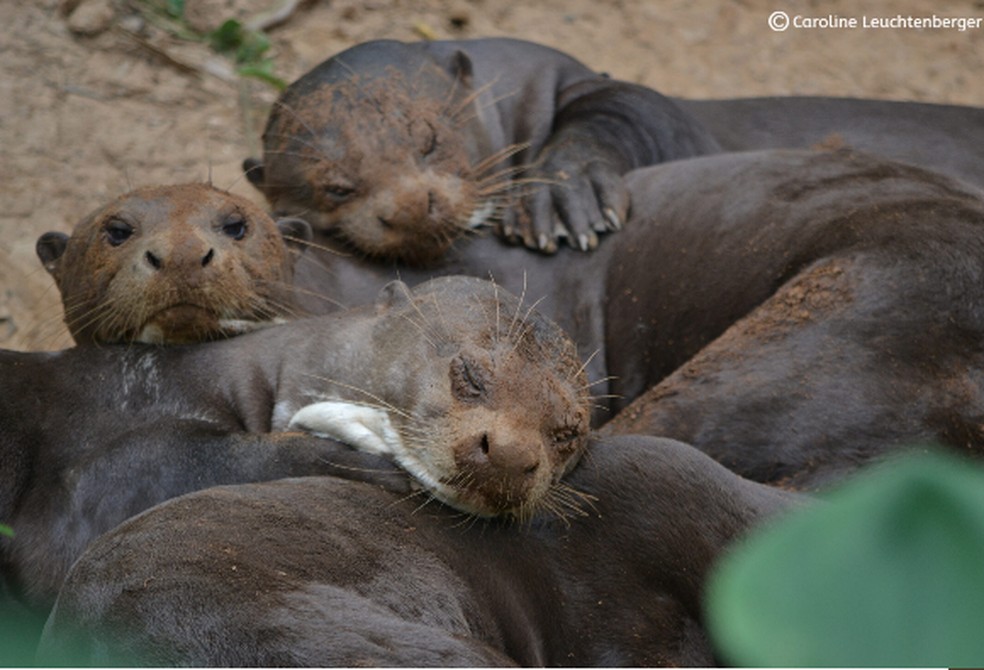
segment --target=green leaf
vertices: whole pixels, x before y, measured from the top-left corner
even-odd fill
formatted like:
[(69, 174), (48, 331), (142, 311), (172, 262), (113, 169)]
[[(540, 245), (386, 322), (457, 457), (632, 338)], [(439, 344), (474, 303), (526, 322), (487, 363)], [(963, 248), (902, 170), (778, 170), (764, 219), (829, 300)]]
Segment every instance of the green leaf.
[(165, 5), (165, 12), (170, 16), (176, 19), (179, 19), (183, 17), (185, 8), (185, 0), (166, 0)]
[(15, 535), (14, 530), (9, 526), (5, 524), (0, 523), (0, 536), (14, 537)]
[(221, 53), (227, 53), (237, 50), (242, 43), (244, 30), (241, 23), (234, 19), (228, 19), (217, 28), (208, 34), (209, 43), (212, 49)]
[(814, 506), (802, 509), (749, 537), (721, 562), (707, 585), (707, 625), (724, 658), (732, 664), (763, 666), (982, 666), (984, 660), (984, 472), (979, 465), (939, 453), (902, 458), (861, 475)]
[(241, 76), (256, 78), (269, 84), (282, 91), (287, 87), (287, 82), (275, 75), (273, 71), (273, 61), (270, 59), (266, 59), (254, 65), (245, 65), (238, 68), (237, 71)]

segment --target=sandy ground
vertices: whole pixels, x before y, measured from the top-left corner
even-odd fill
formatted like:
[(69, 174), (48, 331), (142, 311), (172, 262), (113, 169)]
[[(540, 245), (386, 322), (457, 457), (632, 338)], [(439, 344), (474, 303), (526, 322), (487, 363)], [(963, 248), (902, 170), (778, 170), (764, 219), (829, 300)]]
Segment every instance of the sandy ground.
[[(262, 82), (235, 77), (227, 58), (214, 54), (206, 45), (181, 40), (139, 15), (137, 0), (4, 0), (0, 6), (0, 306), (0, 347), (25, 350), (56, 349), (69, 345), (56, 290), (34, 254), (35, 239), (48, 229), (68, 232), (79, 217), (126, 190), (142, 185), (211, 179), (217, 185), (261, 201), (239, 172), (242, 158), (258, 152), (262, 122), (276, 91)], [(984, 29), (806, 29), (770, 30), (767, 20), (775, 9), (806, 17), (847, 17), (942, 16), (984, 18), (984, 1), (936, 3), (929, 0), (882, 2), (746, 0), (722, 3), (705, 0), (522, 0), (324, 0), (305, 3), (287, 22), (269, 31), (277, 75), (289, 81), (337, 51), (370, 38), (465, 38), (499, 35), (536, 40), (567, 51), (594, 68), (680, 96), (701, 97), (808, 94), (872, 97), (984, 106)], [(187, 21), (201, 31), (230, 18), (249, 19), (283, 0), (186, 0)]]

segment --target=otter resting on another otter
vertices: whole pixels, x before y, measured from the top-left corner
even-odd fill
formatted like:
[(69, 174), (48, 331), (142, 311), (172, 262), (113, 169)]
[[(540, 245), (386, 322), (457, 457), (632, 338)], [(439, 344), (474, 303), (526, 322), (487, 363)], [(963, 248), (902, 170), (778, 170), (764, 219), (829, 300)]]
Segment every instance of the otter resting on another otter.
[[(575, 495), (559, 479), (577, 462), (587, 440), (589, 410), (586, 378), (571, 342), (558, 327), (488, 280), (447, 276), (410, 289), (398, 281), (387, 285), (373, 305), (194, 346), (77, 347), (52, 354), (0, 351), (0, 521), (16, 530), (14, 538), (0, 537), (0, 595), (12, 592), (35, 607), (49, 606), (68, 567), (92, 538), (152, 504), (204, 486), (328, 472), (385, 483), (395, 478), (393, 464), (376, 455), (341, 448), (331, 440), (277, 434), (262, 442), (256, 435), (302, 428), (337, 437), (349, 445), (389, 455), (417, 478), (429, 494), (473, 515), (527, 517), (540, 509), (559, 510)], [(97, 383), (99, 392), (79, 392)]]
[(303, 216), (319, 230), (336, 234), (357, 250), (371, 256), (424, 265), (439, 260), (457, 238), (491, 219), (499, 219), (506, 237), (522, 235), (527, 245), (548, 252), (556, 251), (556, 234), (561, 231), (577, 249), (594, 249), (599, 232), (621, 228), (631, 203), (621, 175), (637, 167), (720, 150), (712, 138), (669, 99), (647, 88), (609, 78), (548, 47), (510, 38), (410, 43), (382, 40), (359, 44), (328, 59), (287, 88), (275, 105), (264, 132), (264, 157), (243, 162), (248, 177), (266, 196), (274, 212)]
[(292, 277), (297, 245), (311, 239), (310, 225), (292, 217), (275, 222), (250, 201), (203, 184), (142, 188), (122, 196), (79, 221), (71, 236), (56, 232), (44, 233), (36, 243), (37, 254), (61, 291), (66, 323), (77, 344), (138, 342), (160, 344), (187, 343), (220, 338), (252, 330), (296, 315)]

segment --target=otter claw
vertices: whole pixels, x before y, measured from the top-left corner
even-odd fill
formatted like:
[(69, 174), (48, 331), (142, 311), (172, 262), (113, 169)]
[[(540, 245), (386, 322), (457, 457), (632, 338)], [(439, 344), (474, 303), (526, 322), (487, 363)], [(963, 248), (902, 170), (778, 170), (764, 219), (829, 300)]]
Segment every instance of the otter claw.
[(604, 208), (603, 214), (611, 230), (618, 231), (622, 229), (622, 222), (614, 210), (610, 208)]
[(545, 233), (541, 233), (538, 238), (538, 249), (545, 253), (554, 253), (557, 249), (555, 241), (551, 240)]

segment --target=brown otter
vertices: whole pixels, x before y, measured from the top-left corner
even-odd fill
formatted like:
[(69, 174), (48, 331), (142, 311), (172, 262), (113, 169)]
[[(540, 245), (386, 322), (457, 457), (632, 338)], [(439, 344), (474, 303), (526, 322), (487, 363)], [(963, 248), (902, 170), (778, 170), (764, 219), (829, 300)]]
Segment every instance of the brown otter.
[[(375, 257), (434, 264), (455, 240), (494, 214), (502, 217), (505, 231), (517, 229), (529, 246), (553, 252), (558, 231), (581, 249), (595, 248), (597, 231), (620, 228), (631, 198), (620, 178), (630, 168), (723, 151), (838, 144), (935, 169), (984, 187), (984, 108), (838, 98), (772, 98), (703, 101), (666, 98), (652, 90), (599, 76), (565, 54), (534, 44), (505, 38), (411, 44), (377, 40), (357, 45), (323, 62), (288, 88), (272, 110), (264, 135), (264, 160), (245, 160), (247, 176), (266, 196), (274, 210), (305, 216), (320, 230), (338, 233), (357, 250)], [(526, 194), (517, 208), (508, 196), (518, 183)]]
[(310, 226), (300, 219), (284, 219), (276, 223), (250, 201), (201, 183), (176, 186), (143, 188), (124, 195), (84, 217), (70, 236), (52, 231), (41, 236), (36, 245), (38, 255), (55, 280), (62, 297), (66, 323), (77, 344), (137, 342), (152, 343), (182, 343), (213, 339), (251, 330), (296, 314), (293, 302), (292, 275), (295, 256), (290, 249), (311, 238)]
[[(424, 265), (438, 260), (458, 237), (493, 217), (499, 219), (506, 234), (521, 233), (529, 246), (554, 252), (556, 231), (564, 231), (571, 245), (584, 250), (596, 247), (598, 232), (622, 227), (630, 202), (620, 176), (633, 168), (719, 150), (714, 140), (667, 98), (647, 88), (602, 76), (561, 52), (529, 42), (498, 38), (410, 43), (382, 40), (359, 44), (328, 59), (287, 88), (275, 104), (264, 132), (264, 160), (248, 159), (244, 164), (248, 178), (265, 194), (274, 211), (304, 216), (319, 230), (336, 233), (362, 253)], [(517, 185), (527, 191), (518, 210), (512, 206)]]
[(580, 465), (568, 476), (571, 484), (595, 499), (570, 519), (538, 516), (525, 525), (480, 520), (465, 526), (445, 509), (427, 508), (365, 484), (322, 477), (211, 489), (169, 502), (129, 521), (95, 542), (73, 567), (46, 628), (39, 655), (41, 663), (225, 666), (560, 666), (711, 666), (716, 660), (701, 624), (702, 591), (707, 571), (721, 551), (753, 525), (801, 500), (784, 492), (743, 480), (692, 448), (666, 439), (622, 437), (592, 443)]
[[(400, 282), (388, 286), (374, 305), (194, 346), (78, 347), (51, 355), (0, 351), (0, 520), (14, 529), (15, 538), (0, 537), (0, 593), (12, 592), (40, 608), (50, 603), (69, 565), (90, 540), (127, 517), (166, 498), (207, 485), (294, 475), (347, 472), (345, 464), (386, 463), (376, 455), (334, 457), (332, 449), (289, 438), (266, 440), (272, 450), (257, 453), (258, 434), (283, 432), (293, 420), (358, 446), (388, 451), (417, 476), (432, 495), (474, 514), (527, 516), (542, 506), (553, 506), (564, 488), (557, 480), (575, 463), (585, 445), (589, 412), (586, 382), (572, 345), (557, 327), (488, 280), (447, 277), (428, 282), (411, 292)], [(394, 477), (391, 463), (386, 473), (354, 471), (352, 476), (387, 481)]]
[[(494, 277), (504, 288), (541, 298), (536, 308), (565, 327), (585, 355), (593, 390), (611, 410), (619, 410), (673, 373), (675, 386), (662, 386), (635, 422), (610, 429), (663, 434), (696, 444), (751, 478), (817, 487), (910, 441), (935, 440), (979, 451), (984, 440), (975, 428), (979, 401), (972, 372), (959, 374), (932, 353), (972, 371), (980, 368), (973, 342), (981, 327), (972, 317), (982, 308), (972, 287), (979, 263), (981, 195), (976, 189), (931, 172), (844, 150), (811, 152), (778, 151), (716, 156), (665, 164), (632, 174), (628, 181), (636, 205), (631, 226), (586, 256), (565, 249), (552, 256), (535, 255), (484, 237), (459, 245), (437, 269), (391, 267), (311, 249), (297, 266), (296, 282), (347, 304), (366, 303), (395, 273), (412, 285), (440, 272)], [(719, 384), (721, 408), (715, 413), (701, 412), (701, 389)], [(839, 296), (829, 312), (808, 309), (815, 294)], [(820, 334), (839, 323), (836, 332), (844, 357), (816, 344), (838, 342)], [(769, 347), (796, 347), (797, 356), (764, 356)], [(699, 353), (715, 356), (712, 364), (681, 367)], [(852, 282), (867, 288), (866, 298), (850, 305)], [(832, 392), (839, 385), (848, 385), (862, 395)], [(806, 300), (802, 319), (788, 306)], [(780, 404), (778, 397), (797, 420), (784, 421)], [(769, 326), (777, 321), (794, 325), (780, 332)], [(758, 388), (748, 380), (768, 378), (773, 382)], [(701, 351), (734, 326), (731, 336)], [(896, 277), (881, 264), (883, 259), (900, 272)], [(809, 375), (797, 376), (798, 365), (808, 365)], [(919, 340), (937, 333), (937, 345)]]
[[(976, 189), (939, 174), (845, 150), (837, 151), (775, 151), (719, 155), (665, 164), (632, 173), (627, 180), (635, 204), (629, 226), (586, 256), (565, 249), (552, 256), (530, 254), (484, 237), (454, 249), (438, 271), (493, 276), (507, 288), (541, 298), (537, 308), (558, 321), (585, 352), (599, 351), (588, 364), (596, 394), (617, 396), (605, 403), (616, 412), (658, 383), (659, 387), (607, 430), (664, 435), (694, 444), (750, 478), (811, 488), (824, 486), (862, 464), (918, 441), (936, 441), (975, 452), (984, 451), (984, 436), (975, 427), (984, 409), (977, 376), (984, 365), (976, 346), (984, 331), (976, 316), (984, 312), (976, 278), (984, 274), (984, 201)], [(298, 280), (345, 301), (355, 301), (394, 270), (351, 258), (325, 257), (329, 272), (299, 266)], [(411, 284), (432, 273), (400, 267), (399, 275)]]

